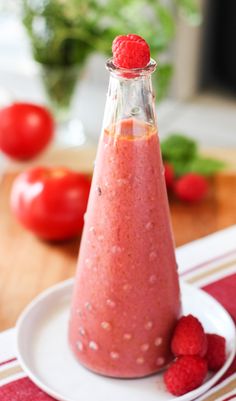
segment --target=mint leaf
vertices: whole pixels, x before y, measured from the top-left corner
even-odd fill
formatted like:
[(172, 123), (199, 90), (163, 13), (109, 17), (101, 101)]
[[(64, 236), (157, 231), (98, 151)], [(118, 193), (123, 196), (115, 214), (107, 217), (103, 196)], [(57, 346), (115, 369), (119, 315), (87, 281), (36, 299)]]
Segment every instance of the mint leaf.
[(175, 174), (176, 178), (184, 175), (188, 173), (196, 173), (205, 176), (211, 176), (221, 170), (225, 167), (225, 163), (221, 161), (210, 158), (204, 158), (199, 156), (190, 161), (178, 160), (172, 160), (171, 163), (174, 169)]
[(222, 169), (226, 165), (222, 161), (211, 158), (201, 157), (198, 153), (198, 149), (196, 141), (190, 138), (180, 134), (176, 133), (171, 135), (161, 142), (161, 148), (163, 159), (168, 162), (173, 166), (176, 178), (182, 176), (188, 173), (196, 173), (205, 176), (209, 176), (213, 175)]
[(173, 166), (175, 177), (177, 178), (182, 176), (188, 173), (189, 171), (189, 162), (178, 160), (173, 160), (169, 163)]
[(191, 161), (188, 166), (188, 172), (192, 172), (200, 174), (206, 176), (210, 176), (216, 173), (224, 168), (225, 164), (224, 162), (215, 159), (209, 158), (204, 158), (199, 156)]
[(162, 155), (164, 160), (171, 162), (169, 163), (180, 162), (185, 163), (191, 160), (196, 157), (197, 151), (197, 144), (194, 140), (180, 134), (176, 133), (169, 136), (169, 137), (162, 141), (161, 146)]

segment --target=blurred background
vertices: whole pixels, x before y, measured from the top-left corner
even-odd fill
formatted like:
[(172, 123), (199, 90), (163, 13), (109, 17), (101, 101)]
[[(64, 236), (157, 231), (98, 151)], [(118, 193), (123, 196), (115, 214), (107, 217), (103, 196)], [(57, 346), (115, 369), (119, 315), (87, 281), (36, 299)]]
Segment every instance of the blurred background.
[(104, 61), (109, 56), (112, 39), (118, 34), (132, 32), (142, 35), (150, 44), (153, 58), (157, 58), (159, 67), (155, 79), (155, 85), (158, 101), (159, 132), (162, 138), (171, 131), (180, 131), (195, 138), (204, 146), (216, 146), (229, 147), (236, 146), (236, 57), (235, 52), (236, 26), (234, 22), (236, 7), (234, 0), (198, 0), (172, 0), (154, 1), (130, 0), (126, 1), (116, 0), (24, 0), (0, 0), (0, 25), (1, 29), (0, 44), (0, 104), (13, 99), (49, 104), (53, 108), (57, 119), (62, 120), (70, 108), (70, 115), (75, 118), (70, 130), (81, 130), (81, 122), (84, 131), (79, 138), (71, 134), (70, 143), (84, 143), (84, 135), (96, 143), (100, 132), (108, 80), (108, 74), (104, 67)]

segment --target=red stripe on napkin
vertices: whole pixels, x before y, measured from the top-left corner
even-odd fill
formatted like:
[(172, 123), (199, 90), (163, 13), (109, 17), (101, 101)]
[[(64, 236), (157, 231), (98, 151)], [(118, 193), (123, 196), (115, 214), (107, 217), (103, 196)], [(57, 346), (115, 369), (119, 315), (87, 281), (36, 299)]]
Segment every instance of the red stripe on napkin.
[(0, 362), (0, 366), (7, 364), (11, 362), (16, 361), (16, 358), (14, 358), (4, 361)]
[(229, 313), (236, 323), (236, 290), (235, 292), (236, 286), (236, 273), (218, 280), (202, 288), (211, 295), (222, 304), (222, 305)]
[(27, 378), (23, 378), (9, 383), (1, 387), (0, 388), (0, 400), (3, 401), (55, 401), (55, 399), (49, 396), (42, 391), (37, 387)]
[(223, 401), (225, 401), (234, 400), (232, 399), (236, 400), (236, 393), (234, 394), (229, 397), (224, 399)]
[(183, 276), (187, 275), (192, 272), (198, 270), (198, 269), (206, 266), (214, 262), (219, 261), (236, 253), (236, 249), (234, 249), (218, 256), (212, 258), (197, 265), (195, 265), (191, 268), (189, 268), (185, 271), (181, 273), (181, 276)]
[[(228, 312), (236, 323), (236, 304), (235, 299), (236, 277), (236, 273), (218, 280), (217, 281), (207, 285), (202, 288), (204, 290), (216, 299)], [(221, 378), (218, 383), (229, 377), (236, 372), (236, 356), (231, 365), (225, 374)], [(226, 399), (230, 400), (231, 398)]]
[(228, 369), (225, 373), (219, 380), (217, 383), (217, 384), (222, 382), (227, 378), (229, 377), (236, 372), (236, 357), (235, 357), (232, 363)]

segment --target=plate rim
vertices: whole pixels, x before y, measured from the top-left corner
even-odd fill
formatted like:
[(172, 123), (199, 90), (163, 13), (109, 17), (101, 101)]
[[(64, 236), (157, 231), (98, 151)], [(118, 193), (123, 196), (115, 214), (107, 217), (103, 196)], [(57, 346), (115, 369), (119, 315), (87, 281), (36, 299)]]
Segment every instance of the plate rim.
[[(34, 383), (47, 394), (56, 399), (62, 401), (74, 401), (74, 399), (68, 398), (61, 395), (52, 389), (35, 375), (32, 369), (28, 365), (24, 358), (24, 356), (20, 349), (20, 334), (25, 320), (35, 307), (48, 298), (51, 295), (57, 292), (65, 291), (73, 287), (75, 278), (71, 278), (55, 284), (44, 290), (31, 301), (22, 312), (18, 318), (15, 325), (16, 333), (15, 339), (16, 351), (16, 357), (23, 370)], [(236, 353), (236, 341), (231, 344), (231, 350), (226, 362), (220, 370), (198, 388), (179, 397), (176, 397), (170, 394), (168, 401), (176, 401), (193, 400), (198, 396), (202, 395), (214, 385), (220, 379), (230, 366)], [(205, 291), (193, 285), (188, 284), (184, 280), (180, 279), (180, 285), (181, 291), (191, 290), (200, 293), (212, 303), (215, 303), (220, 310), (226, 315), (228, 320), (232, 327), (234, 334), (234, 338), (236, 339), (236, 327), (233, 320), (228, 312), (218, 301)], [(199, 393), (199, 389), (203, 390)]]

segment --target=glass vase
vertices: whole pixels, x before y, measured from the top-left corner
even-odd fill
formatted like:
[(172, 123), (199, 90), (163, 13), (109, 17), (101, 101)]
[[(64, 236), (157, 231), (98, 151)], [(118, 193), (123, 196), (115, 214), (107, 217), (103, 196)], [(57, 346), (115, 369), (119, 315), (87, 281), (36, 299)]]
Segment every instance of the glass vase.
[(41, 72), (41, 77), (46, 94), (47, 99), (47, 103), (55, 118), (56, 122), (56, 132), (55, 145), (61, 147), (72, 147), (81, 145), (85, 143), (86, 139), (81, 121), (79, 120), (77, 116), (72, 115), (71, 110), (71, 106), (75, 92), (76, 87), (81, 76), (84, 64), (83, 62), (81, 65), (63, 66), (45, 65), (41, 64), (40, 68)]

